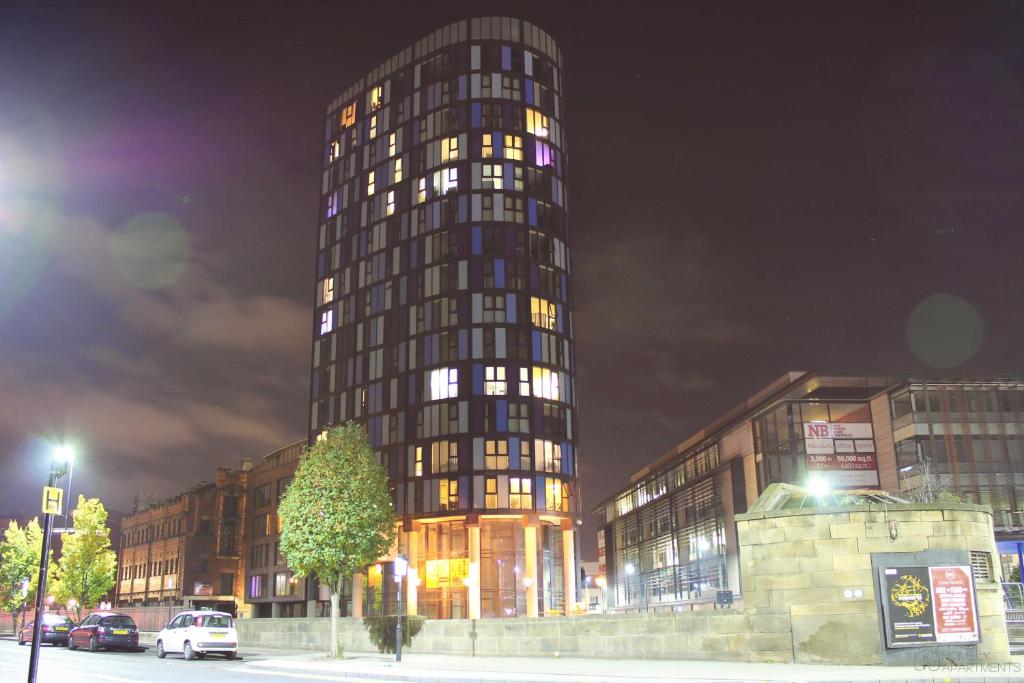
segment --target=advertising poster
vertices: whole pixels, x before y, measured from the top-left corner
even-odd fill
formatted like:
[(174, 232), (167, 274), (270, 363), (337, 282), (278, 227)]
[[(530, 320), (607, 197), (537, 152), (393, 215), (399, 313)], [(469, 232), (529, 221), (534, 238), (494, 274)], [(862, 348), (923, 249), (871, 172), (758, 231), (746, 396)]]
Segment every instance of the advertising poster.
[(804, 424), (804, 433), (807, 470), (820, 476), (836, 487), (869, 487), (878, 485), (877, 464), (871, 423), (843, 423), (809, 422)]
[(883, 598), (886, 602), (885, 614), (886, 618), (885, 628), (887, 645), (891, 647), (902, 647), (936, 643), (936, 635), (932, 592), (930, 586), (929, 568), (925, 567), (891, 567), (883, 570)]
[(934, 617), (937, 643), (975, 643), (979, 641), (978, 622), (970, 566), (938, 566), (929, 568), (932, 589)]

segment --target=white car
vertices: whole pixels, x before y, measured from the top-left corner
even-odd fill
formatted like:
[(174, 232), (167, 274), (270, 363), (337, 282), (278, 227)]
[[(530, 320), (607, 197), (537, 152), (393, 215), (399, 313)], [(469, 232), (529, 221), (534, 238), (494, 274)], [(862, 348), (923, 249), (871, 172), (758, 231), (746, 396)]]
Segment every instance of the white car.
[(204, 658), (206, 654), (223, 654), (229, 659), (235, 659), (237, 651), (237, 635), (232, 616), (228, 613), (211, 611), (188, 611), (180, 613), (159, 632), (156, 645), (158, 658), (163, 658), (168, 653), (182, 652), (186, 660), (197, 658)]

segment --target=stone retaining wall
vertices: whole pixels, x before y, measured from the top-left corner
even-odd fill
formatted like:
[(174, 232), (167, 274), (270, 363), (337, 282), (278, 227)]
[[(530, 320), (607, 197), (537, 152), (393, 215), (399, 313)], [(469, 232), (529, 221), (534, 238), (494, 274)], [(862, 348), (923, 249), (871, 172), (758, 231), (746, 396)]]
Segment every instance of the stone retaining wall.
[[(489, 656), (564, 656), (594, 658), (690, 659), (744, 661), (792, 661), (792, 648), (787, 614), (766, 608), (755, 610), (728, 610), (640, 615), (591, 615), (579, 617), (552, 617), (537, 619), (427, 620), (405, 651), (410, 652)], [(326, 618), (302, 619), (238, 619), (239, 640), (244, 646), (329, 651), (330, 620)], [(350, 652), (377, 651), (360, 619), (344, 618), (340, 620), (339, 645)]]

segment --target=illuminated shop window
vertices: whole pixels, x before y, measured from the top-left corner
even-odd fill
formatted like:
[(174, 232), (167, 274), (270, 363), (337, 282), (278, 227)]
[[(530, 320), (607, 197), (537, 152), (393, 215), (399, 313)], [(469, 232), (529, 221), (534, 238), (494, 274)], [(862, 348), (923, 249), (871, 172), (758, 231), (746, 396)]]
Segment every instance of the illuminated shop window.
[(528, 368), (520, 368), (519, 395), (522, 396), (530, 396), (530, 387), (529, 372)]
[(457, 472), (459, 469), (458, 456), (458, 446), (457, 442), (442, 441), (431, 443), (431, 451), (432, 473), (447, 472)]
[(450, 511), (459, 509), (458, 480), (454, 479), (441, 479), (439, 482), (439, 501), (441, 510)]
[(379, 85), (374, 87), (370, 90), (370, 109), (373, 110), (379, 109), (382, 105), (383, 90), (382, 86)]
[(504, 366), (485, 366), (485, 378), (484, 391), (486, 395), (507, 395), (506, 369)]
[(323, 299), (322, 303), (331, 303), (334, 299), (334, 277), (326, 278), (322, 283), (322, 295)]
[(393, 215), (395, 211), (395, 191), (388, 191), (386, 195), (386, 215)]
[(549, 118), (542, 113), (531, 108), (526, 108), (526, 116), (527, 132), (539, 137), (547, 137), (549, 134)]
[(397, 145), (397, 133), (390, 133), (388, 140), (388, 157), (396, 155)]
[(458, 137), (456, 136), (441, 139), (441, 161), (446, 162), (458, 160), (459, 156), (459, 150)]
[(509, 507), (512, 509), (519, 509), (528, 510), (533, 508), (532, 487), (532, 480), (529, 478), (518, 478), (514, 477), (509, 479)]
[(506, 134), (504, 136), (504, 157), (507, 159), (523, 161), (523, 142), (521, 136)]
[(507, 440), (485, 440), (484, 464), (486, 470), (508, 469), (508, 444)]
[(427, 400), (434, 400), (454, 398), (458, 398), (458, 370), (454, 368), (443, 367), (433, 369), (429, 371), (429, 395)]
[(339, 123), (342, 128), (346, 128), (353, 125), (356, 119), (356, 103), (354, 102), (342, 109), (339, 118)]
[(555, 330), (557, 321), (556, 312), (556, 305), (543, 298), (535, 297), (531, 297), (531, 319), (534, 326), (550, 330)]
[(367, 196), (375, 194), (375, 171), (370, 171), (368, 175)]
[(493, 151), (492, 134), (488, 133), (482, 134), (482, 141), (481, 158), (489, 158), (493, 157)]
[(503, 172), (501, 164), (482, 164), (481, 185), (482, 189), (489, 189), (502, 190), (502, 178)]
[(533, 379), (532, 387), (534, 397), (543, 398), (550, 400), (560, 400), (560, 393), (558, 373), (547, 368), (539, 367), (533, 367), (532, 375)]
[(321, 317), (320, 334), (323, 335), (332, 331), (333, 327), (333, 310), (327, 310), (322, 313)]
[(497, 483), (497, 477), (485, 477), (485, 507), (489, 509), (496, 509), (498, 506)]

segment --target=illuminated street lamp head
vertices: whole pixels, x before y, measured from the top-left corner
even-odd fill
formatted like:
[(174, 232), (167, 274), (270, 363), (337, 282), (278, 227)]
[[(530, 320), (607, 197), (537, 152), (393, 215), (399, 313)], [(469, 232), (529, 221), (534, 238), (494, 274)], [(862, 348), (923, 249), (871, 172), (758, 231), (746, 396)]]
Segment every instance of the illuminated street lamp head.
[(53, 452), (53, 457), (57, 462), (69, 464), (73, 462), (75, 456), (75, 452), (73, 447), (67, 444), (61, 444), (56, 447)]

